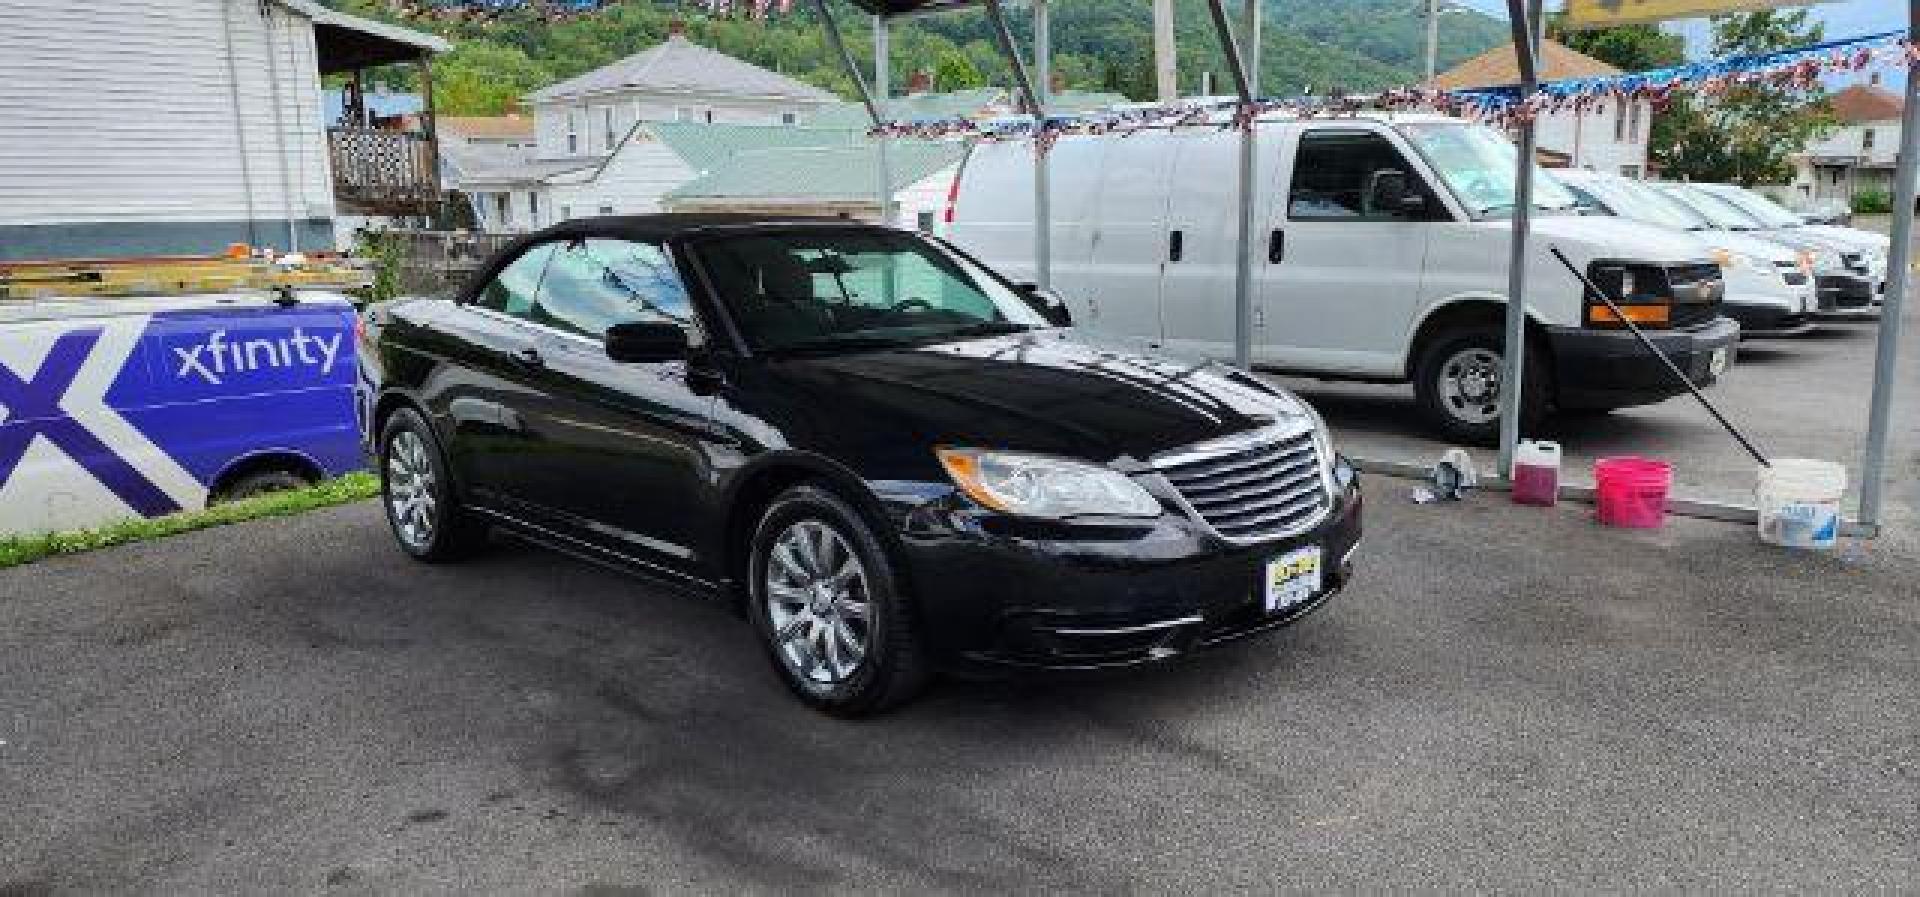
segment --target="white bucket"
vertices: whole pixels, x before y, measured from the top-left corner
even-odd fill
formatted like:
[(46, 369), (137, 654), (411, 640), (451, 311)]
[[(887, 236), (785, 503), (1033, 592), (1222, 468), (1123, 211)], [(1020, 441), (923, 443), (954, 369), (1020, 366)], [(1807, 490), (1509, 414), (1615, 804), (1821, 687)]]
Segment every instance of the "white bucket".
[(1771, 466), (1760, 468), (1757, 495), (1759, 535), (1764, 542), (1785, 547), (1823, 549), (1835, 547), (1838, 533), (1842, 501), (1847, 485), (1847, 473), (1843, 466), (1835, 463), (1808, 459), (1773, 459)]

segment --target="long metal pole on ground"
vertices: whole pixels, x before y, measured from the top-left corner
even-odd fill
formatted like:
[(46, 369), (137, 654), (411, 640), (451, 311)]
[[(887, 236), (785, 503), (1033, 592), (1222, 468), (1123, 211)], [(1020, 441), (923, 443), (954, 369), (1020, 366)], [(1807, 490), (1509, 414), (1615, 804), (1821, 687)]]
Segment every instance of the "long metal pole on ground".
[[(1912, 285), (1912, 248), (1917, 184), (1920, 180), (1920, 62), (1910, 58), (1902, 119), (1902, 136), (1894, 187), (1894, 206), (1888, 276), (1878, 335), (1875, 373), (1862, 475), (1860, 522), (1868, 528), (1877, 528), (1881, 523), (1883, 485), (1904, 312), (1908, 292)], [(1920, 36), (1920, 2), (1910, 4), (1910, 36)]]
[[(876, 106), (884, 112), (890, 93), (890, 27), (886, 16), (876, 15), (872, 17), (874, 41), (874, 86)], [(876, 142), (876, 175), (881, 225), (893, 224), (893, 199), (891, 182), (892, 178), (889, 154), (889, 140), (881, 135)]]
[[(1051, 237), (1052, 224), (1049, 156), (1044, 138), (1037, 133), (1034, 157), (1034, 223), (1035, 281), (1041, 288), (1050, 288), (1052, 280)], [(1034, 86), (1038, 107), (1035, 111), (1038, 130), (1043, 131), (1047, 121), (1045, 109), (1051, 97), (1051, 46), (1050, 15), (1046, 0), (1033, 0)]]
[(1251, 249), (1254, 212), (1254, 123), (1251, 119), (1255, 100), (1252, 83), (1242, 52), (1222, 0), (1208, 0), (1209, 10), (1237, 89), (1240, 103), (1239, 115), (1243, 122), (1238, 198), (1238, 224), (1235, 293), (1235, 364), (1243, 369), (1252, 369), (1252, 268)]
[[(1502, 358), (1504, 369), (1500, 382), (1500, 442), (1497, 475), (1510, 478), (1519, 439), (1525, 380), (1526, 275), (1528, 258), (1536, 132), (1531, 116), (1520, 114), (1520, 137), (1516, 163), (1516, 177)], [(1543, 0), (1508, 0), (1511, 28), (1520, 78), (1520, 103), (1531, 99), (1538, 86), (1536, 63), (1540, 40)]]

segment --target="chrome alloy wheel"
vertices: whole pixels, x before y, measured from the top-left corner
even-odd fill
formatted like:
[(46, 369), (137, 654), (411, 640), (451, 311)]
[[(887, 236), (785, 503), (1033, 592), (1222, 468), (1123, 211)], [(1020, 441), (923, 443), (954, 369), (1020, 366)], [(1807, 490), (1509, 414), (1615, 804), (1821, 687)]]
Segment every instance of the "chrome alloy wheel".
[(434, 474), (425, 440), (412, 429), (403, 429), (390, 439), (386, 461), (388, 508), (396, 533), (411, 549), (422, 550), (431, 544), (437, 524), (437, 506), (433, 491)]
[(1469, 347), (1454, 353), (1439, 367), (1438, 393), (1449, 414), (1460, 421), (1470, 424), (1484, 424), (1499, 418), (1500, 391), (1503, 374), (1503, 361), (1499, 353), (1487, 348)]
[(855, 552), (839, 532), (818, 519), (803, 519), (788, 526), (774, 541), (765, 565), (764, 580), (766, 610), (778, 655), (790, 673), (800, 681), (829, 686), (847, 682), (866, 659), (872, 635), (872, 608), (866, 570)]

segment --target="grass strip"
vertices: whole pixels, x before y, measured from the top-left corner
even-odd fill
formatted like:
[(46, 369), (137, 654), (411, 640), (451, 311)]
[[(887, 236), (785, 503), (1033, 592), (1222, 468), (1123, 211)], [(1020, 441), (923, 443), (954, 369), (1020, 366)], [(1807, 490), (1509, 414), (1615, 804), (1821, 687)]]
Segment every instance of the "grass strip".
[(55, 556), (78, 553), (266, 517), (286, 516), (370, 498), (379, 494), (379, 479), (371, 473), (355, 472), (305, 488), (269, 494), (199, 510), (152, 518), (132, 519), (90, 529), (58, 533), (0, 537), (0, 570)]

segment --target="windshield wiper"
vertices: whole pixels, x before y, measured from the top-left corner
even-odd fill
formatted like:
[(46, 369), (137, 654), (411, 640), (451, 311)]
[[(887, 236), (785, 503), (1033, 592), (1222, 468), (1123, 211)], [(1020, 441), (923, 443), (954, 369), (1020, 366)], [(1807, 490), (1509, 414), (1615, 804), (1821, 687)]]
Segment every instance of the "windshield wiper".
[(1031, 326), (1010, 321), (984, 321), (979, 323), (944, 333), (941, 338), (966, 338), (1005, 335), (1028, 332), (1035, 329)]
[(841, 335), (809, 339), (782, 345), (757, 348), (761, 353), (777, 355), (901, 348), (923, 340), (891, 337), (850, 335)]

